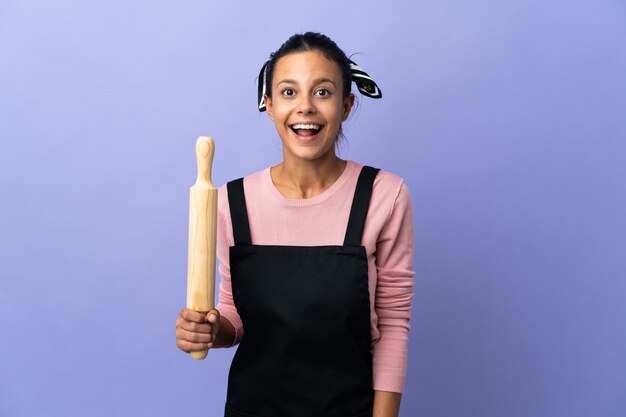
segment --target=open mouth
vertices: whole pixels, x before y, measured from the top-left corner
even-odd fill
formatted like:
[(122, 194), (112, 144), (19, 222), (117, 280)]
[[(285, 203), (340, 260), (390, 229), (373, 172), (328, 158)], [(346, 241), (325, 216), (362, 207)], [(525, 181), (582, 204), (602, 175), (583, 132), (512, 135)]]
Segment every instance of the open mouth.
[(315, 124), (295, 124), (290, 126), (291, 130), (297, 135), (303, 137), (311, 137), (316, 135), (323, 127), (323, 125)]

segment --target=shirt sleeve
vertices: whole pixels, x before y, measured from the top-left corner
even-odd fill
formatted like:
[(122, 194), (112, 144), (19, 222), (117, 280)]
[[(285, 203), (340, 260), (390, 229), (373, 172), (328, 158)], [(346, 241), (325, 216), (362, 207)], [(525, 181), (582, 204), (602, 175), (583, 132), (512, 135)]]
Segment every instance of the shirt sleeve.
[(224, 187), (219, 189), (218, 202), (218, 219), (216, 251), (219, 264), (218, 270), (220, 275), (219, 296), (219, 301), (216, 307), (222, 317), (226, 318), (233, 326), (235, 330), (235, 338), (233, 342), (233, 346), (239, 343), (243, 335), (243, 325), (233, 300), (231, 279), (229, 261), (229, 247), (234, 245), (234, 242), (230, 218), (227, 214), (228, 207), (227, 194)]
[(409, 192), (403, 181), (399, 188), (388, 219), (381, 230), (376, 245), (377, 282), (375, 296), (375, 308), (378, 319), (379, 338), (373, 347), (373, 358), (374, 390), (402, 393), (405, 383), (410, 313), (413, 293), (414, 278), (413, 261), (413, 232), (412, 211)]

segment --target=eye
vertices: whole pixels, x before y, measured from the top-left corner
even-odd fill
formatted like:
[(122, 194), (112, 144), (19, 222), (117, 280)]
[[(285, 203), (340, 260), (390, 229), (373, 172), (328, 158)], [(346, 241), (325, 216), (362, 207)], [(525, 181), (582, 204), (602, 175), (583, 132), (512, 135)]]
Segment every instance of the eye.
[(281, 93), (284, 96), (291, 96), (295, 95), (295, 91), (291, 88), (286, 88), (282, 90)]
[(322, 97), (328, 96), (330, 94), (329, 90), (328, 90), (324, 88), (321, 88), (316, 91), (316, 95)]

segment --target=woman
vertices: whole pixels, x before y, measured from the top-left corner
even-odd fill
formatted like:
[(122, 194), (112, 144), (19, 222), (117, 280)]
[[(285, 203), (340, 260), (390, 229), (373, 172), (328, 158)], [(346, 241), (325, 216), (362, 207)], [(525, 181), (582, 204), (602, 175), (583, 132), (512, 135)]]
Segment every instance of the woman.
[(176, 323), (177, 347), (186, 352), (239, 345), (229, 372), (226, 417), (275, 416), (397, 417), (404, 382), (412, 289), (413, 236), (410, 201), (406, 185), (397, 176), (336, 157), (335, 148), (342, 134), (341, 123), (347, 119), (355, 100), (350, 84), (353, 80), (365, 96), (380, 98), (378, 86), (326, 36), (311, 32), (290, 37), (262, 68), (259, 80), (259, 110), (266, 110), (281, 139), (284, 160), (277, 165), (229, 184), (219, 190), (218, 255), (221, 280), (218, 306), (206, 314), (182, 309)]

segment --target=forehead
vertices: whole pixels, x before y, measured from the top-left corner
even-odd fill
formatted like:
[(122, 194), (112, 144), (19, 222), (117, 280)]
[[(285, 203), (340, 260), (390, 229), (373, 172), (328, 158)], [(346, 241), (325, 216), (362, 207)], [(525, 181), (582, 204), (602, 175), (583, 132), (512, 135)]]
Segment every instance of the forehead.
[(280, 58), (276, 63), (273, 70), (273, 82), (279, 82), (283, 79), (290, 79), (302, 82), (305, 82), (311, 79), (324, 78), (334, 79), (336, 83), (341, 82), (342, 76), (339, 65), (335, 62), (329, 59), (320, 51), (314, 50), (294, 53), (291, 53)]

